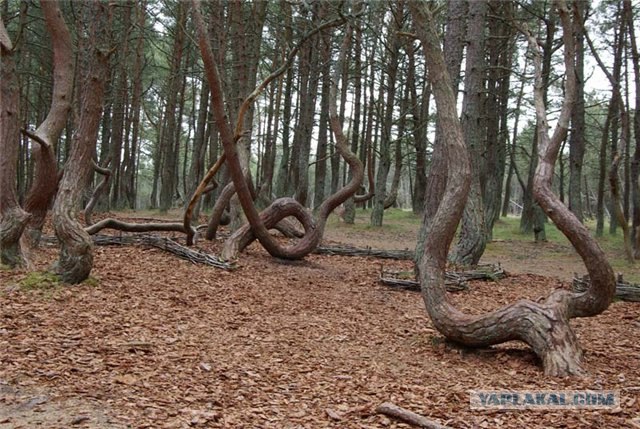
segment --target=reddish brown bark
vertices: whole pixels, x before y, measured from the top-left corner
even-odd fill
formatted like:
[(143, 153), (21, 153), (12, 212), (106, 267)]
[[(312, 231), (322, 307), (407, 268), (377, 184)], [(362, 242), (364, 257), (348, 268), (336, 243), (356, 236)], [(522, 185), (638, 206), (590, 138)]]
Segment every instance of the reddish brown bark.
[(64, 174), (60, 183), (53, 210), (53, 226), (61, 247), (60, 257), (54, 268), (64, 282), (74, 284), (84, 281), (89, 275), (93, 265), (92, 241), (77, 219), (76, 212), (80, 207), (82, 195), (92, 170), (92, 155), (96, 144), (102, 111), (103, 99), (108, 67), (108, 52), (102, 42), (109, 22), (110, 6), (99, 1), (84, 4), (84, 13), (88, 24), (87, 39), (82, 41), (84, 45), (81, 55), (85, 56), (87, 65), (80, 82), (80, 115)]
[(73, 47), (70, 33), (61, 13), (58, 2), (42, 0), (40, 4), (45, 20), (46, 27), (51, 39), (53, 51), (53, 91), (50, 109), (46, 118), (34, 133), (27, 133), (39, 146), (34, 146), (33, 155), (35, 162), (35, 177), (25, 200), (25, 208), (32, 216), (27, 227), (26, 235), (32, 247), (38, 245), (46, 215), (57, 190), (58, 182), (58, 175), (55, 151), (59, 138), (67, 123), (68, 116), (71, 109), (71, 102), (73, 95), (73, 72), (74, 66)]
[(28, 214), (22, 210), (18, 203), (16, 184), (16, 169), (19, 151), (20, 134), (19, 121), (19, 101), (20, 93), (13, 54), (13, 46), (2, 21), (0, 19), (0, 52), (2, 59), (2, 65), (0, 69), (0, 97), (2, 101), (0, 111), (0, 249), (0, 263), (13, 267), (21, 265), (25, 262), (20, 245), (20, 239), (29, 218)]

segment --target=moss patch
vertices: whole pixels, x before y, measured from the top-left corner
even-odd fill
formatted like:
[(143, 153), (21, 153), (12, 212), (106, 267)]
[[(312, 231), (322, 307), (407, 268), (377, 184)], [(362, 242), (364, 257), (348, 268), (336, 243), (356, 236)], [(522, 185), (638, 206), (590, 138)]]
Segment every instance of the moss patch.
[(63, 284), (59, 276), (53, 273), (46, 271), (31, 271), (18, 284), (21, 289), (26, 290), (49, 290), (58, 287)]

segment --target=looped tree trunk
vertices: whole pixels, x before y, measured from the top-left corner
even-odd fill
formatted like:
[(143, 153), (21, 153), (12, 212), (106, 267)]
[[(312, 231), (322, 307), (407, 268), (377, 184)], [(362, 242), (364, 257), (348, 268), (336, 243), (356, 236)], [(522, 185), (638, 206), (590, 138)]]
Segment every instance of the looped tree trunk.
[[(349, 150), (347, 141), (342, 132), (336, 109), (336, 88), (338, 79), (334, 80), (331, 90), (332, 105), (330, 115), (331, 126), (336, 138), (336, 148), (354, 171), (352, 180), (343, 188), (323, 202), (318, 211), (318, 219), (317, 224), (303, 206), (296, 202), (297, 206), (287, 199), (276, 200), (260, 214), (255, 207), (248, 183), (242, 170), (236, 144), (243, 137), (242, 127), (244, 116), (251, 104), (270, 81), (286, 70), (301, 45), (297, 45), (291, 52), (285, 64), (273, 73), (264, 81), (245, 99), (238, 112), (235, 130), (233, 130), (225, 112), (224, 98), (216, 61), (212, 51), (198, 2), (192, 1), (194, 20), (198, 33), (199, 46), (204, 63), (206, 74), (210, 88), (216, 123), (223, 144), (228, 166), (240, 203), (250, 225), (242, 233), (234, 234), (226, 243), (222, 254), (231, 259), (256, 237), (266, 250), (273, 256), (285, 259), (300, 259), (314, 250), (322, 238), (326, 221), (331, 211), (356, 192), (363, 179), (363, 168), (359, 159)], [(280, 220), (291, 215), (295, 216), (305, 228), (305, 235), (298, 243), (290, 247), (284, 247), (272, 238), (263, 219), (268, 219), (274, 225)], [(307, 40), (310, 35), (345, 21), (341, 18), (326, 23), (311, 31), (303, 40)], [(343, 62), (352, 31), (348, 31), (341, 51), (339, 63)]]
[(592, 279), (591, 287), (583, 293), (575, 293), (563, 290), (554, 291), (543, 303), (523, 300), (482, 316), (474, 316), (462, 313), (448, 301), (444, 281), (444, 273), (448, 250), (461, 217), (470, 186), (470, 162), (463, 138), (449, 76), (446, 69), (434, 21), (429, 10), (416, 1), (409, 3), (417, 33), (422, 42), (446, 146), (448, 177), (443, 199), (429, 227), (419, 268), (422, 292), (427, 310), (436, 328), (449, 339), (471, 347), (482, 347), (513, 340), (520, 340), (528, 344), (541, 359), (546, 374), (554, 376), (579, 375), (584, 373), (581, 361), (582, 354), (576, 337), (569, 324), (570, 318), (592, 316), (606, 310), (613, 296), (616, 287), (613, 272), (602, 251), (586, 229), (569, 211), (551, 191), (551, 180), (560, 144), (566, 135), (575, 93), (574, 54), (574, 43), (568, 9), (563, 0), (556, 0), (555, 5), (562, 21), (565, 51), (564, 56), (566, 70), (565, 97), (557, 127), (552, 138), (548, 137), (546, 114), (542, 94), (541, 62), (535, 38), (528, 36), (536, 63), (536, 79), (535, 98), (539, 137), (539, 162), (536, 174), (534, 193), (539, 203), (558, 227), (570, 240), (583, 259)]

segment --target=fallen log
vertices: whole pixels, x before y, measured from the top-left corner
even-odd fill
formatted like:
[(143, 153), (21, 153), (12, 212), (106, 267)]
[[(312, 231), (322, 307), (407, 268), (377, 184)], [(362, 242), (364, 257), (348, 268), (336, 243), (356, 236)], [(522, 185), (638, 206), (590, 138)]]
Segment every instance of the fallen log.
[[(485, 265), (478, 265), (472, 269), (461, 271), (447, 271), (445, 274), (445, 285), (448, 292), (458, 292), (468, 289), (468, 281), (475, 280), (489, 280), (494, 281), (506, 277), (506, 273), (502, 267), (498, 264), (489, 264)], [(421, 291), (419, 282), (413, 280), (401, 278), (402, 272), (386, 271), (382, 270), (380, 276), (380, 282), (388, 286), (417, 292)]]
[(415, 426), (427, 429), (451, 429), (451, 427), (442, 425), (435, 421), (430, 419), (389, 402), (386, 402), (379, 405), (376, 409), (376, 413), (383, 414), (409, 424)]
[[(230, 271), (237, 268), (236, 264), (222, 260), (218, 256), (201, 251), (186, 247), (167, 237), (142, 234), (138, 235), (122, 235), (118, 236), (110, 235), (101, 235), (97, 234), (91, 236), (95, 245), (103, 246), (110, 245), (144, 245), (152, 247), (168, 252), (180, 258), (191, 262), (195, 264), (201, 264)], [(51, 243), (57, 243), (56, 237), (44, 237), (42, 242)]]
[[(624, 281), (622, 274), (618, 274), (616, 281), (616, 285), (615, 298), (621, 300), (631, 302), (640, 302), (640, 285), (627, 282)], [(574, 291), (579, 292), (585, 291), (590, 285), (590, 280), (588, 275), (578, 276), (578, 274), (574, 274), (572, 286)]]
[(412, 260), (414, 257), (414, 251), (406, 250), (387, 250), (368, 248), (361, 248), (349, 246), (319, 246), (312, 252), (318, 254), (348, 256), (371, 256), (384, 259), (407, 260)]

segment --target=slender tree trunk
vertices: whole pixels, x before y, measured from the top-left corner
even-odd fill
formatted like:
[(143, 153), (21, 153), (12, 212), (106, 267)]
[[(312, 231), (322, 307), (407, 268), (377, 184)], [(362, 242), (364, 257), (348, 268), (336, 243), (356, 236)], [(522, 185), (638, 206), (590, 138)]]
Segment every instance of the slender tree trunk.
[(138, 165), (136, 161), (139, 153), (140, 125), (140, 117), (142, 94), (142, 77), (144, 58), (144, 34), (146, 11), (146, 0), (142, 0), (136, 3), (135, 11), (137, 20), (138, 33), (136, 39), (136, 43), (133, 70), (132, 98), (130, 110), (130, 119), (131, 136), (128, 162), (124, 166), (122, 185), (123, 186), (122, 193), (126, 198), (129, 209), (136, 209), (136, 203), (137, 192), (136, 181), (136, 173)]
[(574, 31), (574, 36), (576, 40), (576, 49), (577, 53), (576, 60), (577, 98), (571, 121), (571, 129), (569, 143), (569, 167), (570, 171), (569, 184), (569, 208), (581, 222), (584, 220), (581, 183), (582, 173), (582, 169), (586, 145), (585, 140), (585, 111), (584, 88), (584, 52), (583, 17), (587, 16), (589, 4), (582, 0), (573, 0), (573, 10), (575, 26)]
[[(517, 167), (515, 156), (518, 138), (518, 130), (521, 106), (524, 93), (525, 80), (523, 78), (521, 81), (515, 108), (514, 117), (513, 131), (509, 153), (509, 167), (506, 182), (503, 202), (502, 213), (503, 218), (507, 216), (511, 198), (511, 184), (512, 176), (514, 173), (523, 191), (525, 190), (525, 185), (519, 174)], [(525, 58), (525, 62), (523, 68), (523, 74), (527, 71), (527, 62)]]
[(632, 210), (632, 228), (631, 232), (635, 258), (640, 259), (640, 186), (639, 182), (640, 168), (640, 57), (639, 50), (637, 45), (632, 6), (630, 0), (624, 0), (623, 6), (628, 27), (628, 31), (631, 50), (631, 54), (634, 73), (635, 97), (635, 109), (633, 123), (633, 132), (635, 139), (635, 145), (633, 157), (631, 165), (631, 188)]
[(426, 173), (427, 165), (427, 124), (429, 116), (429, 107), (431, 92), (430, 86), (426, 77), (419, 97), (416, 86), (415, 65), (415, 49), (412, 41), (406, 41), (405, 48), (408, 58), (407, 84), (409, 89), (410, 99), (410, 108), (412, 116), (412, 123), (413, 141), (416, 153), (415, 168), (415, 178), (412, 193), (412, 210), (414, 214), (422, 214), (424, 210), (427, 182), (427, 177)]
[(392, 5), (394, 17), (387, 41), (388, 47), (386, 66), (387, 83), (382, 136), (379, 149), (380, 159), (376, 173), (375, 192), (373, 200), (373, 208), (370, 221), (371, 225), (379, 227), (383, 225), (384, 206), (387, 190), (387, 179), (390, 168), (391, 161), (390, 156), (396, 89), (400, 49), (400, 40), (398, 34), (402, 27), (402, 17), (404, 13), (404, 0)]
[(481, 177), (482, 198), (484, 203), (485, 217), (485, 224), (488, 240), (491, 240), (493, 227), (500, 214), (508, 139), (508, 130), (510, 79), (515, 42), (511, 28), (507, 23), (508, 19), (512, 16), (512, 2), (491, 1), (489, 5), (490, 9), (488, 50), (489, 54), (489, 72), (486, 110), (488, 118), (486, 130), (486, 159)]
[(598, 186), (597, 196), (596, 217), (596, 237), (602, 237), (604, 229), (604, 221), (605, 215), (604, 211), (605, 203), (605, 187), (607, 172), (607, 148), (610, 126), (612, 119), (613, 111), (610, 104), (614, 102), (612, 98), (609, 103), (608, 113), (602, 130), (599, 154), (599, 163)]
[[(354, 106), (351, 130), (351, 151), (357, 154), (360, 143), (360, 125), (362, 105), (362, 76), (361, 72), (362, 66), (361, 56), (362, 50), (362, 29), (358, 25), (354, 32), (354, 45), (352, 56), (354, 59), (354, 74), (353, 78), (354, 92)], [(343, 216), (344, 222), (348, 224), (354, 224), (355, 220), (355, 205), (354, 198), (349, 198), (344, 204), (345, 210)], [(349, 181), (353, 178), (353, 172), (349, 169), (348, 176)]]
[(175, 34), (170, 63), (169, 76), (167, 86), (168, 93), (164, 116), (165, 124), (160, 141), (161, 169), (160, 174), (161, 178), (160, 199), (159, 207), (162, 212), (166, 212), (171, 208), (177, 185), (177, 177), (176, 173), (177, 161), (175, 156), (176, 148), (179, 144), (175, 139), (179, 122), (176, 113), (177, 104), (183, 77), (181, 70), (185, 40), (186, 6), (182, 1), (176, 4), (177, 10), (177, 20), (174, 30)]
[(123, 21), (123, 26), (125, 34), (117, 52), (117, 65), (114, 78), (113, 94), (112, 123), (111, 130), (112, 134), (109, 155), (113, 174), (110, 183), (110, 206), (116, 209), (122, 208), (121, 183), (121, 168), (125, 129), (125, 119), (128, 102), (128, 57), (129, 45), (128, 41), (131, 24), (131, 6), (128, 5), (124, 7), (117, 8)]
[[(533, 183), (538, 160), (535, 155), (538, 150), (538, 129), (536, 126), (532, 143), (531, 156), (529, 163), (529, 171), (527, 179), (527, 185), (523, 197), (523, 208), (520, 225), (520, 232), (527, 233), (533, 232), (535, 241), (546, 241), (546, 236), (545, 225), (546, 217), (533, 197)], [(545, 19), (546, 28), (545, 31), (545, 40), (543, 44), (543, 59), (542, 70), (544, 102), (546, 106), (550, 78), (552, 54), (556, 28), (556, 20), (557, 16), (552, 7)]]
[[(205, 131), (206, 125), (206, 121), (208, 117), (209, 93), (208, 85), (205, 80), (201, 86), (197, 122), (191, 158), (191, 167), (189, 172), (188, 185), (188, 196), (193, 194), (204, 174), (205, 153), (206, 145), (206, 135)], [(199, 203), (194, 210), (193, 215), (196, 219), (199, 212)]]
[(316, 152), (316, 158), (314, 188), (314, 199), (313, 206), (314, 210), (320, 207), (325, 198), (325, 194), (327, 170), (328, 139), (330, 90), (331, 82), (331, 36), (327, 33), (322, 33), (320, 44), (320, 59), (322, 66), (322, 77), (321, 98), (320, 102), (321, 106), (318, 128), (318, 140)]

